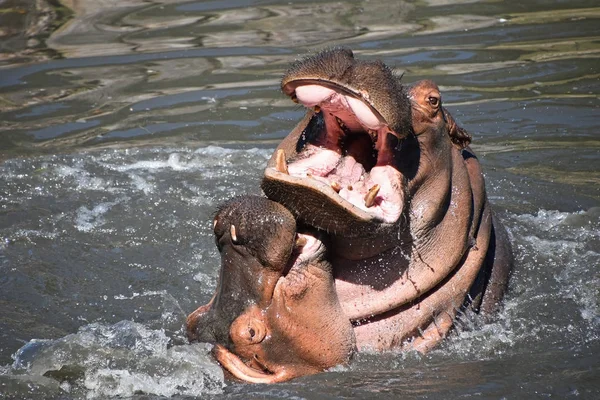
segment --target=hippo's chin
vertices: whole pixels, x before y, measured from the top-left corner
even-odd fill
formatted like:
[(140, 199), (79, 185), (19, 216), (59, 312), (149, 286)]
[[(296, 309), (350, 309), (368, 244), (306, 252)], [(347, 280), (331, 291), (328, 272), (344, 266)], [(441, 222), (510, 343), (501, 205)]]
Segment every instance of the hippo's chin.
[(350, 237), (380, 232), (387, 226), (396, 226), (405, 208), (406, 179), (397, 168), (396, 156), (400, 138), (405, 138), (410, 133), (394, 131), (377, 109), (359, 94), (349, 92), (347, 88), (331, 83), (313, 84), (300, 81), (283, 91), (292, 92), (292, 97), (312, 109), (310, 118), (305, 118), (305, 126), (297, 126), (300, 131), (294, 152), (288, 154), (280, 148), (265, 170), (262, 188), (269, 198), (282, 204), (303, 222), (332, 233)]
[(281, 368), (276, 374), (266, 369), (266, 367), (262, 365), (248, 365), (239, 357), (220, 344), (216, 344), (213, 349), (213, 354), (217, 361), (230, 373), (236, 378), (240, 380), (252, 383), (262, 383), (267, 384), (285, 381), (290, 379), (294, 376), (289, 376), (285, 368)]

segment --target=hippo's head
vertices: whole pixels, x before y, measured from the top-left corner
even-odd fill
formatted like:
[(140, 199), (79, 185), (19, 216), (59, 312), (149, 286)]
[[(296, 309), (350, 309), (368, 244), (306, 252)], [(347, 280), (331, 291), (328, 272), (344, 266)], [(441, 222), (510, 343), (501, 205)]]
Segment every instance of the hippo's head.
[[(356, 60), (350, 50), (335, 49), (324, 51), (294, 64), (284, 76), (282, 82), (283, 92), (309, 109), (304, 119), (281, 144), (266, 168), (262, 188), (268, 197), (284, 205), (303, 221), (332, 233), (352, 237), (370, 235), (395, 226), (406, 207), (405, 191), (398, 189), (406, 186), (406, 179), (414, 173), (412, 160), (419, 155), (411, 151), (412, 135), (410, 103), (403, 87), (388, 67), (379, 61), (371, 62)], [(407, 156), (398, 157), (400, 142)]]
[(217, 245), (221, 255), (221, 271), (216, 294), (209, 304), (198, 309), (188, 317), (187, 328), (189, 339), (215, 344), (214, 354), (219, 362), (236, 377), (249, 382), (266, 383), (282, 381), (298, 376), (316, 373), (333, 366), (347, 362), (354, 351), (354, 337), (351, 324), (342, 312), (335, 290), (330, 263), (326, 259), (325, 245), (316, 235), (297, 233), (295, 218), (282, 206), (262, 197), (244, 196), (233, 199), (222, 206), (215, 217), (214, 224)]
[[(437, 98), (427, 97), (426, 88), (435, 91), (437, 87), (406, 88), (387, 66), (380, 61), (364, 61), (355, 59), (351, 50), (337, 48), (323, 51), (294, 64), (283, 77), (281, 85), (283, 92), (296, 102), (308, 108), (306, 116), (282, 142), (271, 159), (265, 171), (262, 187), (267, 197), (284, 205), (302, 222), (344, 238), (392, 237), (398, 239), (398, 232), (410, 217), (411, 196), (422, 182), (420, 178), (435, 175), (423, 168), (435, 168), (435, 158), (447, 151), (448, 135), (443, 113), (440, 120), (433, 113), (435, 108), (441, 110), (441, 99), (437, 90)], [(428, 112), (426, 118), (420, 114), (414, 119), (415, 104)]]

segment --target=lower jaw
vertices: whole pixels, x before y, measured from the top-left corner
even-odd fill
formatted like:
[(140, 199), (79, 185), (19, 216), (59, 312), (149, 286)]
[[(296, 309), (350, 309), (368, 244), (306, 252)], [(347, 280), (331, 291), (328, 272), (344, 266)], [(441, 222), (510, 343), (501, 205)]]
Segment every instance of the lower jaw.
[(281, 374), (274, 374), (253, 368), (247, 365), (236, 355), (221, 345), (217, 344), (213, 349), (213, 355), (224, 368), (236, 378), (246, 382), (257, 383), (272, 383), (279, 382), (287, 379)]
[(318, 228), (332, 234), (349, 237), (357, 237), (374, 235), (387, 228), (395, 225), (395, 223), (389, 223), (341, 198), (335, 190), (326, 183), (312, 178), (299, 178), (278, 171), (274, 168), (267, 168), (262, 183), (262, 189), (268, 198), (283, 205), (288, 209), (304, 224)]

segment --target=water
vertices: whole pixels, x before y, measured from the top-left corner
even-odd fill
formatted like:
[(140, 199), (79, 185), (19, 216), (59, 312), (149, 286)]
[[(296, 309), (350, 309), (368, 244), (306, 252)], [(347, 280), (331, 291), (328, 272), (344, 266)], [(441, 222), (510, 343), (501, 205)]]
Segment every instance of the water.
[[(420, 2), (355, 1), (339, 2), (262, 1), (152, 2), (89, 1), (75, 3), (77, 18), (54, 33), (32, 14), (30, 2), (7, 0), (0, 2), (0, 168), (0, 398), (40, 398), (191, 397), (214, 398), (507, 398), (600, 398), (600, 68), (600, 8), (592, 1), (549, 1), (504, 2), (431, 0)], [(429, 77), (441, 85), (445, 105), (474, 136), (474, 147), (483, 161), (489, 197), (511, 234), (517, 261), (504, 310), (492, 324), (469, 317), (441, 347), (428, 354), (360, 354), (351, 366), (277, 385), (244, 385), (225, 380), (219, 366), (210, 358), (208, 344), (187, 345), (182, 329), (185, 315), (212, 297), (220, 264), (212, 235), (212, 216), (218, 203), (242, 193), (259, 193), (260, 176), (270, 153), (304, 112), (279, 93), (278, 80), (289, 63), (309, 50), (336, 44), (352, 47), (360, 57), (381, 58), (410, 82)], [(69, 11), (61, 9), (54, 13), (57, 27)], [(42, 7), (37, 16), (53, 14)]]

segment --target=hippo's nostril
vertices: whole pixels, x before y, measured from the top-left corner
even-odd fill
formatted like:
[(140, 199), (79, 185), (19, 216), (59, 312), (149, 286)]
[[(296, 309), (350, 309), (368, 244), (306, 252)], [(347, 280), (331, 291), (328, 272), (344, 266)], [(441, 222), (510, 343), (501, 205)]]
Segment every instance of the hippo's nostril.
[(231, 325), (229, 331), (229, 336), (234, 344), (242, 345), (243, 346), (261, 343), (267, 335), (267, 328), (263, 320), (256, 317), (256, 311), (261, 312), (256, 308), (236, 318)]

